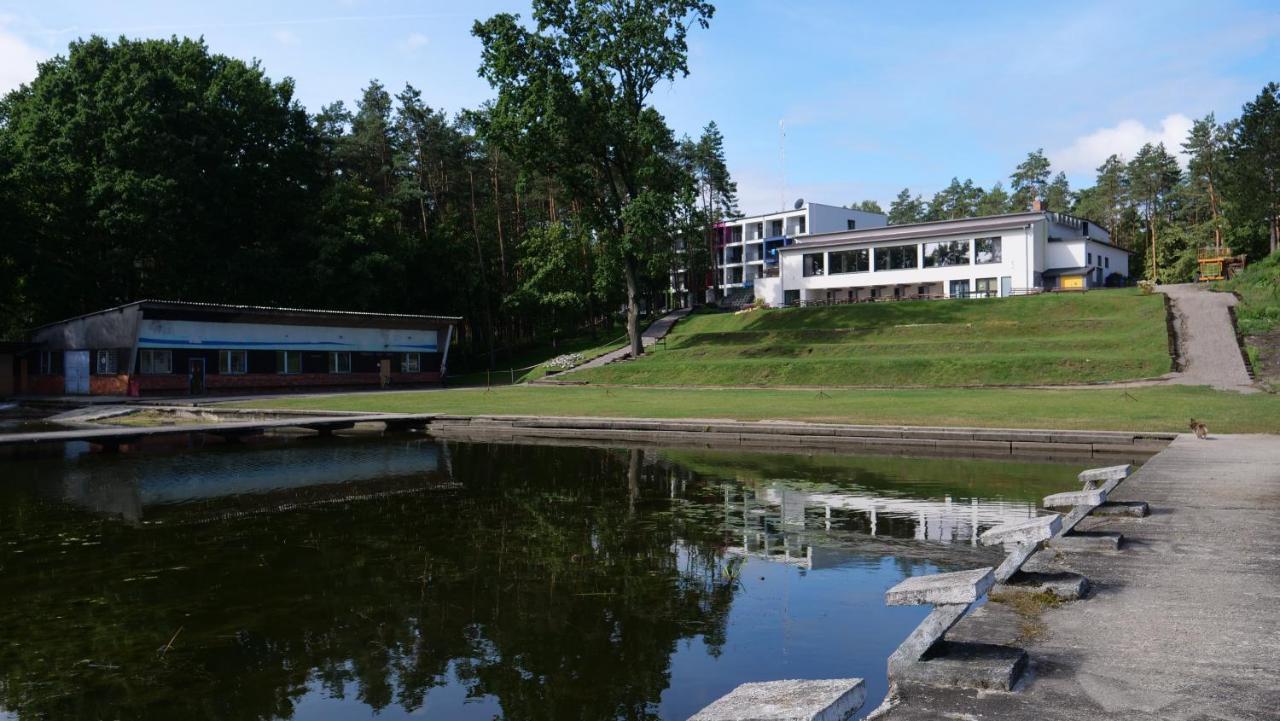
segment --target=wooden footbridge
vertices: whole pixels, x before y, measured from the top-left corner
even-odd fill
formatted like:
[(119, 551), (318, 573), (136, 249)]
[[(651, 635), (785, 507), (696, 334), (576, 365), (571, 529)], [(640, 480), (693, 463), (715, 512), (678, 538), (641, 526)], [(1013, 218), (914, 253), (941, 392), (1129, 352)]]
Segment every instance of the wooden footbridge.
[(108, 450), (116, 450), (122, 445), (135, 443), (148, 439), (170, 436), (193, 435), (212, 435), (229, 441), (278, 430), (299, 429), (315, 431), (323, 435), (329, 435), (336, 431), (351, 429), (358, 424), (381, 423), (387, 431), (401, 431), (425, 428), (437, 414), (350, 414), (329, 416), (305, 415), (281, 419), (277, 418), (264, 420), (176, 424), (151, 426), (87, 428), (55, 431), (5, 434), (0, 434), (0, 447), (18, 447), (78, 441), (96, 444)]

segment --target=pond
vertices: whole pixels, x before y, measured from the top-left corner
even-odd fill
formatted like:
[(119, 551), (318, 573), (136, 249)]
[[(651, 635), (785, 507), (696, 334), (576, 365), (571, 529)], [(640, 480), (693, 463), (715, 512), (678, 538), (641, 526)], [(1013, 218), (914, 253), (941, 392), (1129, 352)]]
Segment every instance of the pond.
[(882, 593), (907, 576), (997, 563), (1000, 553), (974, 544), (979, 530), (1036, 514), (1037, 498), (1072, 487), (1082, 464), (835, 455), (808, 455), (468, 443), (405, 435), (399, 437), (279, 440), (101, 455), (77, 446), (0, 459), (0, 719), (331, 719), (682, 720), (745, 680), (866, 677), (869, 711), (886, 694), (886, 658), (929, 609), (885, 607)]

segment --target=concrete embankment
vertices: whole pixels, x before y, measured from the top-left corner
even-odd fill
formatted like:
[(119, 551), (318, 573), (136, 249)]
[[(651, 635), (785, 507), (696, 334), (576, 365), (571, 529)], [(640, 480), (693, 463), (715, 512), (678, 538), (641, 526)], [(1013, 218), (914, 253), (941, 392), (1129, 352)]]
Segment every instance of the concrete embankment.
[(1093, 590), (1085, 599), (1045, 609), (1034, 634), (1009, 606), (989, 602), (959, 623), (947, 636), (953, 640), (1019, 646), (1029, 653), (1030, 671), (1011, 693), (902, 685), (897, 704), (877, 716), (892, 721), (988, 718), (992, 719), (1168, 721), (1182, 719), (1273, 719), (1280, 704), (1280, 680), (1274, 668), (1280, 651), (1280, 521), (1280, 436), (1223, 436), (1204, 441), (1183, 434), (1117, 488), (1112, 499), (1149, 502), (1149, 517), (1089, 515), (1078, 527), (1086, 532), (1122, 532), (1125, 543), (1116, 551), (1063, 554), (1043, 551), (1031, 559), (1042, 570), (1077, 572), (1088, 578)]
[(472, 416), (441, 415), (434, 417), (428, 427), (434, 435), (463, 439), (513, 441), (549, 439), (687, 446), (741, 447), (760, 450), (805, 448), (864, 449), (883, 449), (951, 455), (1070, 457), (1098, 457), (1142, 460), (1164, 449), (1176, 434), (1103, 431), (1072, 431), (860, 425), (775, 421), (738, 421), (719, 419), (636, 419), (478, 415)]

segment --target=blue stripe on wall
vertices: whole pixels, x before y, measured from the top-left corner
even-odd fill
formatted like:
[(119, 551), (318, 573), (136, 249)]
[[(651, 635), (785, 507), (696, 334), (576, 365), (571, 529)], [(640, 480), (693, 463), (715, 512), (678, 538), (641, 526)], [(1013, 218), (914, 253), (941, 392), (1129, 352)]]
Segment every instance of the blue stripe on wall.
[(355, 350), (387, 351), (402, 350), (435, 352), (439, 346), (435, 344), (400, 344), (379, 348), (360, 349), (356, 345), (334, 341), (238, 341), (223, 339), (211, 339), (199, 341), (171, 338), (140, 337), (138, 340), (139, 346), (164, 348), (177, 347), (200, 347), (240, 349), (246, 346), (287, 349), (293, 349), (298, 346), (321, 347)]

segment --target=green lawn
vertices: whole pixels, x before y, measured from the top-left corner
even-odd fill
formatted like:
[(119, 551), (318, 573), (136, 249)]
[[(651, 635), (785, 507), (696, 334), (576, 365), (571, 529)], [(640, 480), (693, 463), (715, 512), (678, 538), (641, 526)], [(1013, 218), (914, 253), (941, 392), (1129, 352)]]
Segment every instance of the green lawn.
[(956, 301), (909, 301), (814, 308), (764, 310), (741, 314), (696, 314), (679, 323), (668, 337), (667, 346), (640, 359), (575, 374), (574, 379), (596, 383), (650, 385), (726, 385), (864, 387), (925, 387), (998, 385), (1065, 384), (1155, 377), (1170, 371), (1163, 297), (1122, 289), (999, 299)]
[(595, 339), (587, 335), (560, 340), (553, 347), (548, 343), (520, 349), (508, 361), (500, 358), (500, 367), (488, 373), (483, 370), (459, 374), (450, 374), (449, 381), (451, 385), (464, 386), (508, 385), (536, 380), (546, 375), (547, 369), (544, 362), (563, 354), (577, 353), (582, 355), (584, 362), (621, 347), (626, 343), (625, 333), (617, 336), (618, 328), (602, 331)]
[(1237, 292), (1242, 300), (1236, 309), (1239, 330), (1245, 339), (1245, 344), (1253, 369), (1259, 378), (1280, 386), (1280, 333), (1276, 333), (1280, 326), (1280, 253), (1275, 253), (1248, 267), (1245, 272), (1227, 282), (1218, 284), (1219, 288)]
[(236, 404), (242, 407), (381, 412), (432, 412), (466, 414), (574, 415), (616, 417), (774, 419), (883, 424), (1156, 431), (1186, 431), (1189, 417), (1205, 420), (1212, 433), (1239, 432), (1280, 433), (1280, 397), (1270, 394), (1243, 395), (1200, 387), (1166, 386), (1128, 389), (1073, 389), (1069, 390), (991, 389), (806, 390), (557, 386), (519, 386), (494, 389), (459, 389), (277, 398)]

